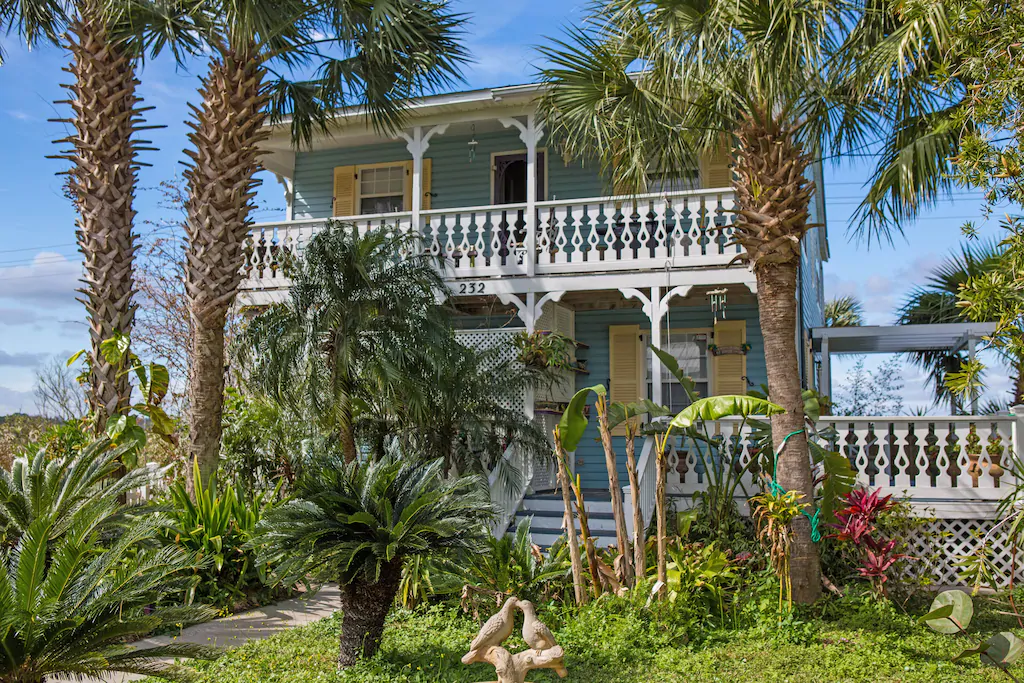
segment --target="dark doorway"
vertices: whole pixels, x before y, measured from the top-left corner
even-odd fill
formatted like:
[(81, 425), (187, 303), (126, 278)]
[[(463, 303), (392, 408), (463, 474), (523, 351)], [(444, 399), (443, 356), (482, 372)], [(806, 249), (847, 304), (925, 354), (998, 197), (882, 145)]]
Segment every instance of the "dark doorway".
[[(527, 199), (527, 155), (522, 153), (495, 156), (494, 161), (494, 204), (526, 203)], [(544, 152), (537, 152), (536, 180), (538, 202), (546, 199), (544, 192)]]

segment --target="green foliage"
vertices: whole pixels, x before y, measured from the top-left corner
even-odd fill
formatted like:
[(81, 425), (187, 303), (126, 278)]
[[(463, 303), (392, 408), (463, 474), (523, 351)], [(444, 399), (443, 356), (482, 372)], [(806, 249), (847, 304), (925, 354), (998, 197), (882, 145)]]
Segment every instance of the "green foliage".
[(514, 342), (518, 352), (518, 360), (527, 366), (539, 369), (568, 370), (574, 367), (573, 357), (576, 343), (564, 335), (547, 331), (536, 331), (532, 333), (523, 332), (515, 336)]
[(241, 392), (234, 388), (227, 388), (225, 396), (223, 420), (222, 455), (221, 470), (228, 479), (238, 484), (243, 491), (251, 492), (274, 488), (281, 480), (291, 485), (301, 468), (302, 439), (310, 434), (299, 416), (289, 412), (288, 407), (261, 395)]
[(51, 459), (44, 448), (28, 458), (15, 459), (10, 471), (0, 470), (0, 549), (13, 546), (41, 519), (52, 520), (45, 526), (48, 536), (44, 541), (56, 541), (71, 529), (81, 511), (95, 511), (96, 519), (106, 520), (117, 506), (117, 499), (132, 490), (148, 483), (150, 473), (144, 469), (131, 470), (119, 478), (114, 476), (121, 468), (121, 458), (135, 446), (130, 443), (114, 447), (109, 439), (99, 439), (71, 457)]
[(191, 496), (182, 482), (175, 482), (169, 488), (170, 504), (166, 513), (170, 524), (161, 533), (166, 545), (177, 546), (207, 563), (195, 572), (199, 580), (192, 598), (228, 611), (254, 603), (266, 602), (271, 593), (265, 586), (268, 582), (267, 567), (256, 560), (256, 552), (251, 543), (256, 526), (264, 514), (274, 506), (278, 491), (262, 492), (247, 497), (231, 485), (219, 485), (215, 475), (205, 484), (198, 472), (198, 465), (194, 464), (193, 478), (195, 490)]
[[(666, 548), (669, 559), (667, 566), (668, 599), (672, 602), (697, 596), (705, 598), (709, 610), (717, 612), (724, 621), (725, 615), (725, 594), (727, 590), (734, 590), (737, 586), (738, 573), (726, 552), (718, 548), (715, 543), (705, 544), (684, 544), (680, 538)], [(656, 566), (651, 574), (655, 577), (657, 572)]]
[(530, 531), (531, 519), (525, 519), (519, 522), (513, 535), (488, 536), (480, 552), (470, 553), (457, 560), (454, 569), (468, 587), (471, 596), (478, 608), (484, 608), (511, 595), (540, 604), (559, 598), (572, 589), (568, 551), (564, 537), (558, 540), (551, 548), (544, 552), (532, 542)]
[[(134, 447), (123, 453), (124, 463), (130, 468), (138, 464), (138, 455), (147, 444), (147, 432), (139, 422), (140, 416), (150, 422), (152, 432), (171, 444), (176, 445), (176, 423), (164, 410), (161, 404), (169, 389), (170, 377), (166, 367), (156, 363), (145, 364), (130, 349), (130, 337), (116, 330), (113, 336), (101, 342), (99, 349), (105, 360), (115, 368), (119, 375), (134, 375), (137, 383), (135, 389), (142, 395), (142, 400), (131, 406), (134, 413), (110, 416), (103, 427), (105, 435), (116, 445), (130, 444)], [(90, 369), (90, 359), (87, 350), (79, 350), (66, 361), (69, 367), (80, 359), (84, 359), (84, 369), (79, 378), (80, 383), (87, 382)]]
[(287, 303), (274, 305), (251, 321), (241, 336), (240, 355), (252, 387), (312, 422), (321, 434), (339, 439), (350, 462), (355, 456), (355, 423), (360, 400), (372, 405), (378, 395), (395, 398), (412, 388), (407, 381), (408, 368), (451, 337), (451, 329), (436, 301), (445, 288), (432, 256), (407, 253), (410, 238), (376, 229), (360, 236), (352, 225), (333, 222), (311, 240), (292, 280)]
[(741, 416), (745, 418), (753, 416), (770, 416), (786, 412), (783, 408), (767, 400), (751, 396), (723, 395), (704, 398), (693, 402), (674, 417), (669, 426), (679, 429), (686, 429), (702, 421), (712, 421), (731, 416)]
[(862, 302), (854, 296), (844, 296), (828, 300), (825, 305), (824, 317), (826, 327), (856, 327), (864, 324), (864, 311)]
[(332, 451), (311, 462), (296, 483), (292, 500), (269, 510), (258, 524), (253, 544), (260, 549), (260, 561), (275, 565), (275, 573), (286, 585), (311, 577), (349, 583), (359, 580), (373, 584), (381, 574), (382, 565), (421, 555), (431, 556), (476, 549), (485, 537), (491, 512), (486, 484), (476, 477), (441, 478), (441, 461), (418, 463), (393, 453), (371, 463), (346, 465), (340, 455)]
[(114, 449), (106, 439), (91, 445), (71, 460), (48, 460), (42, 451), (30, 461), (17, 460), (11, 473), (0, 471), (0, 518), (5, 539), (0, 550), (0, 664), (0, 679), (31, 682), (53, 677), (95, 676), (116, 671), (156, 675), (167, 679), (188, 680), (189, 670), (161, 658), (214, 656), (210, 648), (179, 643), (139, 649), (126, 646), (125, 641), (146, 637), (158, 629), (205, 620), (213, 615), (211, 608), (168, 605), (166, 600), (179, 598), (194, 589), (193, 571), (200, 562), (195, 555), (175, 547), (158, 547), (162, 521), (156, 514), (134, 517), (117, 501), (119, 496), (142, 483), (133, 472), (114, 480), (119, 458), (128, 444)]
[[(540, 606), (539, 618), (551, 627), (556, 640), (565, 650), (570, 680), (604, 683), (718, 683), (722, 681), (877, 682), (924, 683), (994, 683), (1008, 680), (1003, 672), (982, 664), (978, 658), (952, 663), (954, 650), (948, 637), (924, 628), (892, 605), (859, 596), (826, 599), (812, 610), (798, 610), (780, 628), (775, 607), (775, 584), (745, 586), (745, 613), (753, 621), (704, 630), (692, 605), (683, 599), (671, 604), (653, 602), (645, 610), (646, 594), (619, 598), (608, 596), (578, 609)], [(337, 641), (343, 621), (341, 614), (234, 649), (216, 662), (202, 664), (202, 683), (249, 683), (262, 680), (289, 683), (328, 681), (340, 683), (472, 683), (494, 679), (494, 668), (484, 665), (463, 666), (459, 660), (490, 611), (475, 619), (452, 606), (438, 605), (412, 611), (394, 610), (379, 655), (342, 672), (337, 671)], [(998, 614), (992, 603), (980, 603), (976, 620), (990, 624), (985, 635), (1017, 628), (1014, 618)], [(517, 651), (526, 648), (516, 633), (506, 642)], [(775, 581), (771, 573), (756, 575), (755, 580)], [(542, 672), (535, 675), (538, 680), (555, 681), (554, 677)], [(1019, 678), (1020, 664), (1009, 670)], [(765, 602), (763, 617), (759, 616), (760, 602)]]
[(577, 390), (559, 421), (559, 434), (563, 449), (568, 452), (575, 451), (586, 429), (588, 422), (586, 411), (587, 402), (591, 393), (599, 397), (607, 396), (607, 391), (604, 385), (595, 385)]
[(960, 590), (947, 590), (936, 596), (932, 602), (928, 613), (920, 618), (922, 622), (928, 625), (931, 629), (944, 634), (952, 634), (966, 631), (969, 627), (974, 614), (974, 606), (970, 596)]

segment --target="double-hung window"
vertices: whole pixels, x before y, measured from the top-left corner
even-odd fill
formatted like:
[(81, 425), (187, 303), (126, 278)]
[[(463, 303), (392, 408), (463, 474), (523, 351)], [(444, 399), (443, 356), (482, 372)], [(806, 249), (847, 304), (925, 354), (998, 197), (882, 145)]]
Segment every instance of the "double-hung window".
[[(663, 330), (660, 348), (668, 352), (677, 360), (680, 370), (694, 380), (699, 397), (709, 397), (710, 381), (710, 368), (708, 346), (711, 336), (711, 331), (702, 329)], [(690, 402), (686, 392), (678, 381), (667, 369), (662, 366), (662, 397), (653, 397), (652, 351), (648, 347), (646, 355), (647, 394), (652, 400), (668, 407), (675, 413), (686, 407)]]
[(406, 164), (401, 164), (361, 167), (358, 172), (359, 214), (378, 214), (405, 211), (406, 181)]

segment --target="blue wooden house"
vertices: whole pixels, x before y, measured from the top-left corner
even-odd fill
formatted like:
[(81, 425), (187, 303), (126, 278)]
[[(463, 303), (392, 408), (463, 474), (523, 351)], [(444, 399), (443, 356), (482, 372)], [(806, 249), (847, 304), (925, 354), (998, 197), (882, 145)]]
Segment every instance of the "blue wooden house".
[[(298, 253), (329, 217), (341, 218), (366, 230), (385, 229), (419, 233), (422, 247), (441, 258), (457, 312), (455, 323), (466, 343), (487, 345), (521, 331), (554, 330), (577, 341), (578, 370), (545, 395), (512, 397), (537, 419), (554, 423), (560, 406), (577, 388), (603, 382), (615, 401), (647, 397), (681, 409), (685, 395), (648, 349), (651, 342), (673, 353), (706, 395), (743, 393), (767, 380), (753, 273), (733, 261), (739, 249), (729, 244), (733, 199), (727, 158), (707, 156), (694, 167), (651, 175), (647, 195), (615, 197), (596, 163), (562, 157), (548, 139), (535, 105), (542, 86), (530, 84), (429, 96), (411, 103), (407, 127), (394, 138), (378, 136), (359, 109), (339, 113), (331, 135), (316, 138), (310, 150), (293, 147), (286, 125), (272, 129), (264, 162), (285, 187), (287, 220), (255, 225), (242, 303), (260, 305), (283, 298), (289, 282), (271, 260), (282, 249)], [(809, 330), (823, 324), (822, 262), (828, 259), (827, 232), (823, 226), (807, 235), (800, 272), (800, 326), (801, 370), (805, 387), (817, 384)], [(532, 514), (537, 535), (558, 534), (562, 500), (545, 495), (554, 485), (551, 468), (540, 462), (531, 468), (532, 484), (524, 500), (503, 500), (507, 516)], [(608, 491), (604, 456), (599, 444), (587, 435), (572, 460), (586, 488)], [(594, 527), (612, 538), (610, 517), (595, 494)], [(813, 167), (819, 198), (811, 221), (824, 225), (821, 169)]]

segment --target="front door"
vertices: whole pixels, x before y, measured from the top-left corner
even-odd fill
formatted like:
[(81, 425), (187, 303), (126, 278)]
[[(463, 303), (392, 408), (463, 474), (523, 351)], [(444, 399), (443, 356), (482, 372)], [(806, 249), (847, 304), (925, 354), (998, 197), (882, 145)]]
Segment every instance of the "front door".
[[(502, 204), (525, 203), (527, 199), (527, 157), (526, 153), (501, 154), (494, 157), (493, 177), (494, 185), (494, 204)], [(538, 201), (542, 201), (546, 198), (544, 194), (544, 152), (538, 151), (537, 156), (536, 172), (537, 194)]]

